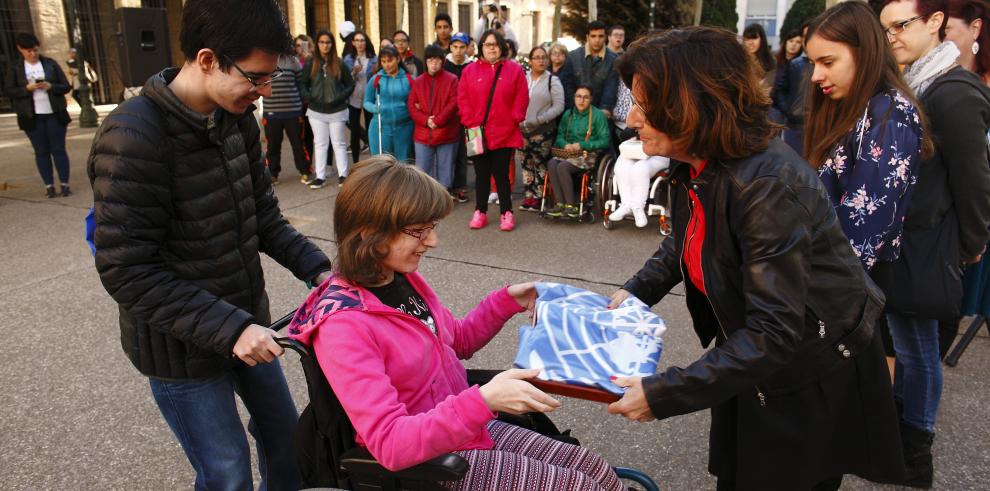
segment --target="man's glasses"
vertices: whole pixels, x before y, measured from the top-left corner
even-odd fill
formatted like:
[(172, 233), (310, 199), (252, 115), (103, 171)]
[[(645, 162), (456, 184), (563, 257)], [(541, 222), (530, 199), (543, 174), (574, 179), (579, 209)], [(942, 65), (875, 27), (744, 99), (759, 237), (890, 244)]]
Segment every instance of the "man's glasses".
[(893, 23), (890, 27), (886, 28), (884, 31), (888, 38), (892, 38), (903, 32), (908, 25), (915, 21), (923, 18), (923, 15), (917, 15), (917, 16), (910, 18), (906, 20)]
[[(283, 69), (277, 68), (271, 74), (263, 76), (253, 76), (248, 74), (231, 59), (227, 55), (223, 55), (223, 58), (229, 63), (247, 80), (252, 84), (252, 89), (257, 90), (271, 84), (276, 79), (282, 76), (284, 73)], [(264, 78), (268, 80), (259, 80)]]
[(425, 227), (414, 229), (410, 229), (404, 228), (400, 229), (401, 232), (414, 238), (421, 241), (425, 239), (429, 234), (430, 232), (434, 231), (439, 224), (439, 221), (433, 221), (431, 225)]

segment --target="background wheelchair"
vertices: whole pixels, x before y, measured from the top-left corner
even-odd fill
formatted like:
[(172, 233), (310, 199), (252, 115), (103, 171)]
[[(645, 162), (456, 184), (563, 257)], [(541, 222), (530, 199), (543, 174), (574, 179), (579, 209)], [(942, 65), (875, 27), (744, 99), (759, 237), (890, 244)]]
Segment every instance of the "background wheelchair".
[[(668, 168), (659, 172), (651, 178), (649, 194), (644, 209), (648, 217), (657, 216), (659, 232), (665, 236), (670, 235), (672, 228), (670, 217), (670, 196), (669, 183), (670, 169)], [(601, 211), (602, 225), (608, 230), (612, 230), (616, 223), (609, 219), (609, 214), (616, 209), (622, 201), (614, 176), (615, 158), (604, 161), (598, 170), (597, 184), (598, 188), (598, 206)], [(625, 220), (632, 220), (631, 216)]]
[(558, 217), (551, 216), (546, 213), (549, 208), (548, 201), (552, 201), (557, 198), (551, 186), (549, 176), (545, 179), (543, 184), (539, 216), (543, 218), (556, 218), (566, 220), (574, 220), (584, 223), (591, 223), (595, 221), (594, 209), (603, 210), (600, 204), (601, 200), (597, 198), (600, 194), (598, 188), (601, 181), (601, 169), (613, 166), (615, 156), (606, 150), (597, 154), (595, 158), (595, 164), (590, 168), (580, 172), (580, 179), (574, 179), (579, 202), (578, 207), (579, 213), (577, 219), (562, 216)]
[[(310, 349), (298, 341), (288, 338), (277, 338), (278, 344), (298, 354), (306, 377), (309, 402), (301, 415), (295, 432), (296, 448), (303, 485), (307, 488), (335, 488), (359, 491), (382, 490), (436, 491), (445, 490), (439, 482), (462, 480), (469, 468), (467, 461), (454, 453), (445, 454), (415, 466), (397, 471), (391, 471), (380, 465), (366, 448), (356, 445), (354, 429)], [(499, 414), (500, 420), (530, 429), (567, 443), (579, 444), (569, 431), (560, 432), (548, 417), (541, 413), (531, 413), (520, 416)], [(620, 478), (637, 486), (629, 489), (648, 491), (659, 491), (659, 487), (649, 476), (637, 470), (620, 467), (613, 467)], [(468, 370), (468, 384), (484, 384), (497, 374), (499, 370)], [(271, 327), (275, 331), (281, 330), (292, 320), (293, 312), (276, 321)]]

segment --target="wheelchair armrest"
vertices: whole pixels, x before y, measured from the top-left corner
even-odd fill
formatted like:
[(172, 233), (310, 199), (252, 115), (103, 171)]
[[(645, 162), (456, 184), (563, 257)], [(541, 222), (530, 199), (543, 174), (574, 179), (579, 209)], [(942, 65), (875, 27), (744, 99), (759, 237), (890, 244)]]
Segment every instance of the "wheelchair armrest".
[(391, 471), (382, 466), (370, 453), (367, 448), (358, 446), (343, 453), (340, 460), (340, 465), (343, 470), (353, 475), (374, 475), (421, 481), (452, 481), (462, 479), (469, 469), (469, 465), (465, 459), (453, 453), (445, 454), (409, 468), (396, 471)]
[(504, 370), (480, 369), (467, 369), (467, 381), (469, 386), (476, 385), (483, 385), (489, 382), (494, 376), (503, 371)]

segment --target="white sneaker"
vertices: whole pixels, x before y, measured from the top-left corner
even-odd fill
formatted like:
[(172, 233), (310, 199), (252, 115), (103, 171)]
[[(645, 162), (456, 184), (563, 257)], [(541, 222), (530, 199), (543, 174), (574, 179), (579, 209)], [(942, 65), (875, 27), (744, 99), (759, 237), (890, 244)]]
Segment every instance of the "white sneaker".
[(488, 202), (489, 204), (493, 204), (498, 203), (498, 194), (494, 192), (490, 193), (490, 194), (488, 198)]
[(634, 216), (635, 224), (638, 228), (643, 228), (647, 226), (648, 222), (648, 218), (643, 208), (633, 208), (632, 211)]
[(617, 208), (608, 215), (610, 221), (621, 221), (627, 217), (633, 211), (630, 207), (624, 204), (620, 204)]

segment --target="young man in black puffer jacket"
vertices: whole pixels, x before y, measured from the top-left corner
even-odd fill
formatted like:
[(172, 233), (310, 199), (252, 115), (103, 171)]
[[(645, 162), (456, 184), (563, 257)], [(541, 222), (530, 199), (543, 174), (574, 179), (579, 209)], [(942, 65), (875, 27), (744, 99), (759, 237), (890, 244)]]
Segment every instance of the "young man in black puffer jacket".
[(272, 322), (259, 253), (264, 252), (303, 281), (321, 282), (329, 275), (330, 263), (325, 254), (289, 224), (280, 211), (260, 147), (259, 128), (250, 113), (257, 98), (270, 95), (279, 55), (291, 51), (289, 30), (276, 0), (188, 0), (183, 9), (181, 43), (186, 60), (182, 68), (170, 68), (148, 79), (142, 94), (123, 103), (107, 117), (95, 137), (87, 167), (94, 193), (96, 266), (104, 286), (119, 305), (121, 340), (125, 352), (140, 373), (148, 377), (156, 403), (197, 473), (196, 488), (252, 489), (250, 450), (236, 407), (235, 389), (252, 417), (249, 427), (259, 446), (261, 485), (270, 489), (299, 489), (292, 439), (297, 413), (277, 359), (282, 352), (266, 325)]

